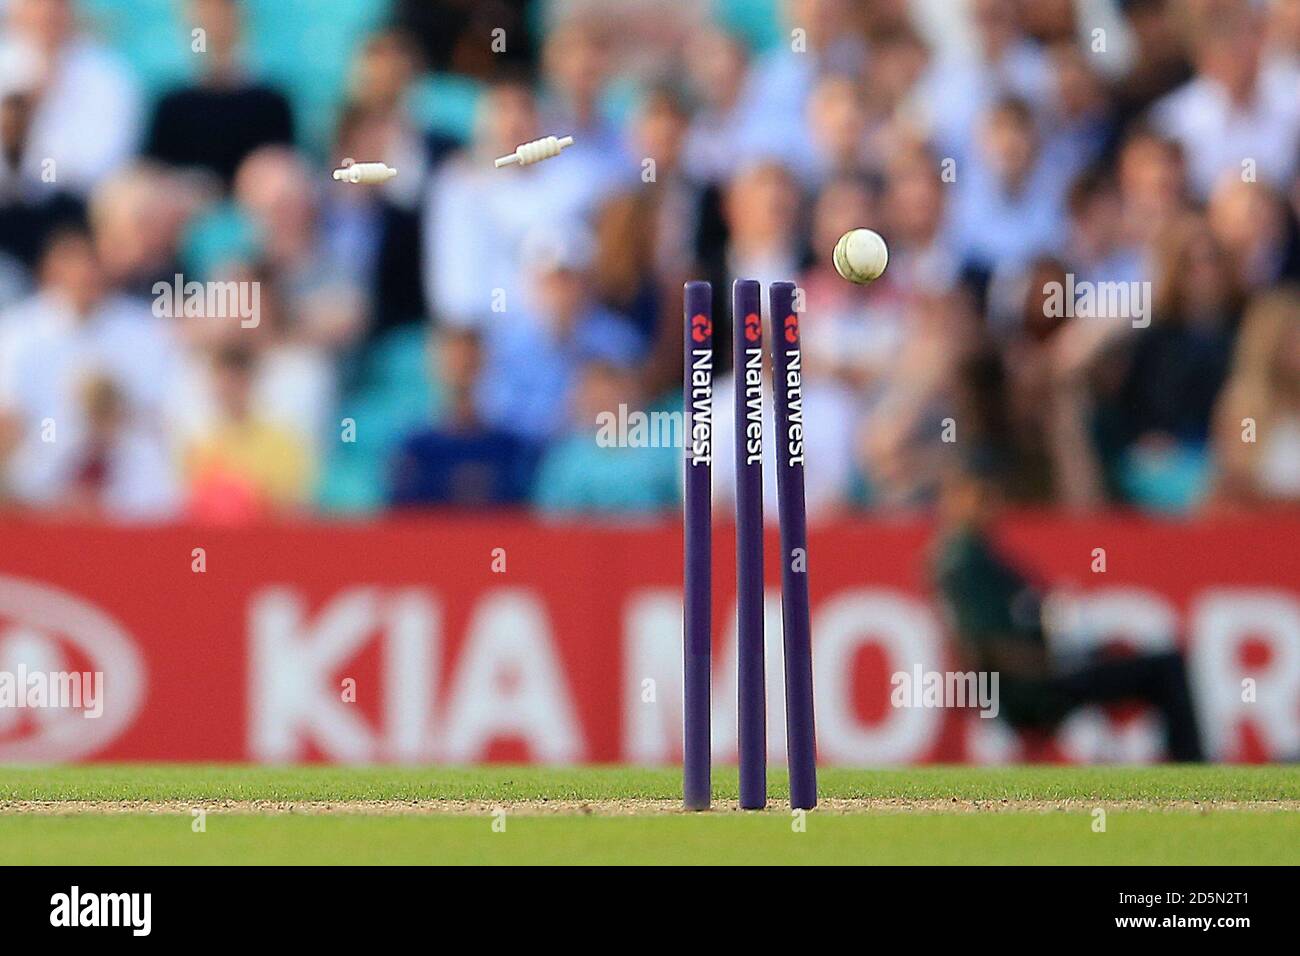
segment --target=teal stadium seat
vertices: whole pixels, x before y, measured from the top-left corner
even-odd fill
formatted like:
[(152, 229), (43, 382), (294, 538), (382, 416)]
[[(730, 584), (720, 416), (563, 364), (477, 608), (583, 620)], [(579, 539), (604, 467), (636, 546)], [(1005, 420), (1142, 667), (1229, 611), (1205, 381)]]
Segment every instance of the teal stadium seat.
[(362, 361), (362, 381), (340, 402), (338, 418), (353, 418), (357, 424), (357, 440), (353, 443), (336, 443), (323, 463), (317, 497), (320, 507), (333, 514), (363, 514), (382, 509), (387, 481), (387, 466), (399, 442), (410, 432), (434, 420), (442, 402), (439, 388), (428, 379), (425, 355), (425, 328), (396, 329), (371, 345)]
[(384, 384), (406, 395), (425, 396), (421, 399), (427, 412), (427, 398), (431, 393), (432, 385), (429, 380), (427, 354), (427, 329), (421, 325), (396, 328), (382, 336), (371, 345), (365, 358), (363, 375), (367, 382)]
[(337, 516), (358, 516), (376, 513), (383, 510), (385, 503), (385, 476), (381, 462), (375, 458), (354, 458), (335, 456), (324, 463), (315, 492), (315, 502), (322, 513)]
[(203, 281), (211, 280), (230, 264), (251, 261), (259, 254), (261, 246), (257, 228), (233, 202), (223, 202), (199, 215), (188, 227), (182, 240), (181, 263), (187, 273)]
[(153, 100), (171, 87), (188, 79), (194, 72), (194, 56), (191, 52), (191, 42), (180, 16), (180, 5), (173, 0), (79, 0), (79, 9), (83, 20), (97, 36), (117, 50), (133, 69), (147, 96)]
[(714, 0), (715, 19), (728, 32), (746, 40), (753, 49), (766, 50), (784, 41), (784, 28), (781, 19), (779, 0)]
[[(247, 0), (246, 39), (253, 73), (281, 86), (295, 105), (300, 145), (323, 159), (330, 143), (354, 48), (369, 32), (385, 23), (391, 11), (391, 0)], [(183, 17), (183, 4), (172, 0), (80, 0), (81, 13), (97, 34), (117, 49), (132, 66), (152, 98), (195, 74), (195, 56)]]
[(427, 132), (445, 135), (460, 141), (467, 141), (471, 136), (483, 86), (479, 81), (455, 74), (430, 74), (418, 80), (410, 94), (409, 109), (413, 120)]
[(1208, 450), (1200, 445), (1178, 443), (1165, 448), (1155, 449), (1129, 448), (1119, 462), (1118, 483), (1126, 499), (1144, 511), (1167, 515), (1184, 515), (1190, 513), (1208, 494), (1213, 477), (1212, 464)]

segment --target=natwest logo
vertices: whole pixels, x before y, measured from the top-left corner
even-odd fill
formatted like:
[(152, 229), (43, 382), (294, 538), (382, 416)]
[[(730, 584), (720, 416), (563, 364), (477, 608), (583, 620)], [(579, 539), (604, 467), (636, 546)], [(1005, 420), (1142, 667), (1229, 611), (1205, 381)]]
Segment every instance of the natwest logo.
[[(104, 749), (130, 725), (142, 703), (145, 674), (144, 664), (130, 637), (118, 622), (98, 608), (73, 595), (46, 584), (0, 575), (0, 710), (0, 763), (62, 761), (88, 757)], [(66, 706), (69, 690), (74, 691), (75, 706)], [(100, 711), (95, 719), (84, 719), (93, 710)], [(93, 676), (94, 696), (89, 695)]]
[(695, 343), (705, 343), (712, 335), (713, 330), (711, 319), (707, 316), (703, 314), (695, 314), (691, 319), (692, 338)]

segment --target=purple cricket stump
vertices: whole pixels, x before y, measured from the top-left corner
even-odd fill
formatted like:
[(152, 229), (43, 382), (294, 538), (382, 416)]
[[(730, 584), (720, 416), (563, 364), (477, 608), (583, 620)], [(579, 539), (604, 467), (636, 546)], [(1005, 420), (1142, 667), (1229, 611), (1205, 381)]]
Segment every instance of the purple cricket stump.
[(781, 550), (782, 610), (789, 778), (792, 809), (811, 809), (817, 804), (815, 731), (809, 593), (807, 578), (807, 542), (804, 473), (804, 420), (799, 317), (793, 306), (795, 284), (775, 281), (769, 288), (771, 318), (773, 327), (773, 384), (775, 411), (778, 504)]
[(765, 693), (762, 450), (763, 363), (761, 287), (758, 281), (741, 279), (733, 283), (734, 399), (736, 494), (736, 569), (737, 577), (739, 802), (742, 809), (760, 809), (766, 806), (766, 720)]
[(684, 807), (694, 810), (708, 810), (711, 802), (711, 734), (712, 538), (711, 475), (713, 440), (713, 351), (712, 292), (709, 282), (687, 282), (684, 291), (685, 342), (684, 351), (684, 468), (684, 698), (683, 779)]

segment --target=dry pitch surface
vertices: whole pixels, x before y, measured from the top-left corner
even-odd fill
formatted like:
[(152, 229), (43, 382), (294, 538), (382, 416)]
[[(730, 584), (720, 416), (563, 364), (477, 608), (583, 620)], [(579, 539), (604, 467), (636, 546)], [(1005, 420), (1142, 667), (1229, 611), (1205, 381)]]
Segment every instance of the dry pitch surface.
[[(501, 812), (519, 816), (573, 815), (618, 817), (673, 814), (693, 815), (676, 799), (625, 799), (535, 800), (495, 801), (446, 799), (416, 800), (328, 800), (320, 801), (266, 800), (0, 800), (0, 815), (163, 814), (220, 813), (254, 815), (457, 815), (480, 816)], [(1232, 811), (1300, 811), (1300, 800), (1095, 800), (1069, 799), (1047, 800), (974, 800), (954, 798), (946, 799), (864, 798), (829, 798), (821, 800), (815, 812), (821, 816), (872, 813), (964, 814), (968, 813), (1069, 812), (1090, 811), (1099, 807), (1109, 811), (1227, 812)], [(710, 811), (715, 814), (745, 814), (736, 801), (717, 801)], [(782, 801), (773, 801), (766, 812), (779, 812), (786, 808)]]
[[(881, 771), (825, 770), (821, 777), (822, 805), (801, 820), (784, 804), (784, 775), (772, 773), (770, 808), (761, 814), (737, 811), (734, 769), (717, 771), (713, 813), (681, 811), (677, 770), (622, 768), (295, 768), (111, 765), (85, 767), (0, 769), (0, 863), (859, 863), (1300, 863), (1300, 769), (1290, 767), (1020, 768), (929, 768)], [(1101, 810), (1106, 830), (1096, 829)]]

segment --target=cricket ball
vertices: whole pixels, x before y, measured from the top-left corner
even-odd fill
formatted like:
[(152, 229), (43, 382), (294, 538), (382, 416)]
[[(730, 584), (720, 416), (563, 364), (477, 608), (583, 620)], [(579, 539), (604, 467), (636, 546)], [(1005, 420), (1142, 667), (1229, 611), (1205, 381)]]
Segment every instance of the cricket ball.
[(888, 262), (888, 250), (884, 240), (875, 230), (858, 228), (845, 233), (836, 244), (833, 255), (834, 266), (840, 276), (855, 284), (864, 285), (874, 281), (884, 272)]

